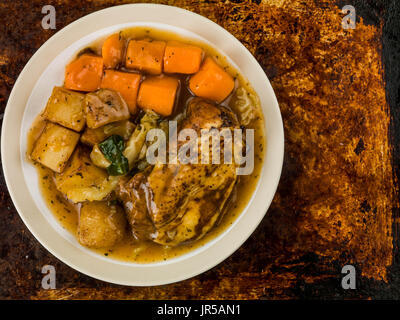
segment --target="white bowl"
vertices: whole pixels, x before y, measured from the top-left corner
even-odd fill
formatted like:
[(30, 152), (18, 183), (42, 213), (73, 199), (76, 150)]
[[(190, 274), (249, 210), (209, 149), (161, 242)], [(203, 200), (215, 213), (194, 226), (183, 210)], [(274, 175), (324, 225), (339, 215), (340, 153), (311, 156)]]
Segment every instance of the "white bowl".
[[(1, 145), (2, 163), (7, 185), (14, 204), (25, 224), (40, 243), (55, 256), (71, 267), (92, 277), (117, 284), (140, 286), (160, 285), (183, 280), (201, 273), (215, 266), (237, 250), (256, 228), (267, 211), (277, 188), (282, 168), (284, 149), (284, 138), (282, 120), (278, 104), (269, 80), (255, 59), (241, 43), (224, 29), (206, 18), (185, 10), (169, 6), (149, 4), (133, 4), (108, 8), (88, 15), (74, 22), (55, 34), (37, 51), (24, 68), (15, 84), (8, 101), (3, 121)], [(128, 263), (106, 258), (79, 245), (74, 236), (62, 228), (47, 207), (40, 192), (38, 178), (35, 168), (26, 159), (27, 133), (34, 119), (44, 107), (53, 87), (63, 83), (65, 64), (81, 49), (95, 40), (122, 29), (139, 25), (143, 25), (171, 31), (203, 41), (218, 49), (248, 80), (259, 95), (265, 119), (265, 128), (267, 144), (263, 169), (255, 192), (246, 208), (230, 227), (205, 245), (182, 256), (166, 261), (146, 264)]]

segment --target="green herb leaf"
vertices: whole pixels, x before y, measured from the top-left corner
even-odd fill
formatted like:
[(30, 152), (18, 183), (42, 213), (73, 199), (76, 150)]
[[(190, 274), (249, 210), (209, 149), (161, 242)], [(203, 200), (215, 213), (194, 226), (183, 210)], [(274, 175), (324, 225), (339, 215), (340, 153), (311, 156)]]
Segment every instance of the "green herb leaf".
[(122, 175), (126, 174), (129, 170), (129, 164), (127, 159), (123, 156), (117, 161), (113, 162), (112, 163), (108, 168), (107, 166), (107, 171), (109, 175), (114, 176)]
[(112, 135), (98, 145), (105, 158), (111, 162), (111, 165), (107, 169), (108, 173), (113, 176), (126, 174), (129, 170), (129, 164), (127, 158), (123, 154), (123, 152), (125, 147), (125, 143), (122, 137), (118, 135)]

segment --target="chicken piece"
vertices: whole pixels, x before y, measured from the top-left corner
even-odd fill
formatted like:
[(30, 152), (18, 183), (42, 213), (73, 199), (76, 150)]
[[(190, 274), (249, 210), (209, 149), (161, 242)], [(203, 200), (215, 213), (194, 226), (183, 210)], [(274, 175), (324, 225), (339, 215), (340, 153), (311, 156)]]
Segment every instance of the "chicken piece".
[(152, 171), (146, 170), (145, 171), (137, 174), (129, 181), (121, 179), (119, 189), (117, 189), (117, 194), (123, 201), (128, 221), (132, 227), (133, 235), (138, 239), (150, 239), (150, 235), (155, 232), (154, 226), (148, 215), (146, 198), (149, 194), (149, 190), (145, 187), (147, 176)]
[(102, 89), (86, 94), (84, 105), (84, 109), (86, 117), (87, 126), (92, 129), (95, 129), (110, 123), (129, 119), (130, 117), (129, 109), (127, 104), (119, 93), (115, 91), (107, 89)]
[[(182, 164), (178, 160), (178, 164), (157, 164), (152, 168), (150, 167), (143, 172), (135, 175), (130, 181), (121, 182), (117, 192), (124, 205), (134, 236), (139, 239), (148, 239), (163, 245), (175, 246), (186, 241), (199, 239), (207, 233), (215, 224), (218, 220), (226, 202), (230, 195), (237, 179), (235, 163), (229, 164)], [(199, 99), (192, 99), (187, 108), (187, 116), (182, 122), (179, 129), (192, 128), (200, 135), (201, 129), (221, 129), (225, 128), (232, 129), (240, 127), (236, 117), (231, 111), (223, 107), (219, 107)], [(178, 142), (178, 149), (184, 143)]]

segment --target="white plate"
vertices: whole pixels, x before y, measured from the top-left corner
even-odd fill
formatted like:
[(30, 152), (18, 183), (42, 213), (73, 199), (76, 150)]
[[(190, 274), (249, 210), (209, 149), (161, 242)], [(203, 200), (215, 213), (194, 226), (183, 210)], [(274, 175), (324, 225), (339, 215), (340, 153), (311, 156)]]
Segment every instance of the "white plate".
[[(282, 168), (284, 149), (284, 140), (282, 120), (278, 104), (269, 80), (255, 59), (240, 42), (224, 29), (206, 18), (185, 10), (169, 6), (149, 4), (133, 4), (108, 8), (83, 17), (58, 32), (43, 45), (30, 60), (21, 73), (10, 95), (3, 121), (1, 145), (2, 161), (6, 182), (13, 202), (25, 224), (42, 245), (59, 259), (76, 270), (98, 279), (118, 284), (140, 286), (160, 285), (183, 280), (201, 273), (215, 266), (237, 250), (251, 234), (264, 216), (272, 200), (278, 184)], [(63, 83), (65, 65), (79, 50), (97, 39), (122, 29), (136, 25), (154, 27), (171, 31), (203, 41), (218, 49), (248, 79), (260, 98), (264, 115), (267, 144), (264, 164), (257, 188), (247, 207), (228, 229), (202, 247), (177, 258), (157, 263), (141, 264), (122, 262), (101, 256), (79, 245), (74, 236), (61, 227), (47, 207), (39, 190), (38, 176), (34, 168), (25, 158), (28, 131), (34, 119), (44, 107), (53, 87)]]

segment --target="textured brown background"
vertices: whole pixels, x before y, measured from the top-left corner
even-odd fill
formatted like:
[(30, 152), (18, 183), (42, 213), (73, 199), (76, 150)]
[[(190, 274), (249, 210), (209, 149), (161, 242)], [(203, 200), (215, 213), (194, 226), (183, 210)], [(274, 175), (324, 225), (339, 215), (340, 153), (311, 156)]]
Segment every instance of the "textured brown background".
[[(400, 129), (396, 103), (398, 103), (398, 72), (386, 66), (393, 58), (391, 49), (397, 39), (387, 25), (394, 22), (387, 12), (394, 12), (394, 1), (347, 1), (356, 6), (358, 17), (357, 29), (344, 31), (341, 26), (343, 4), (335, 1), (268, 0), (264, 1), (183, 1), (159, 1), (182, 7), (201, 14), (218, 23), (232, 33), (254, 54), (271, 81), (279, 101), (284, 121), (286, 140), (285, 162), (279, 189), (270, 210), (257, 230), (239, 250), (224, 262), (204, 274), (176, 284), (146, 288), (125, 287), (108, 284), (80, 274), (56, 259), (37, 242), (21, 221), (8, 195), (3, 176), (0, 181), (0, 299), (84, 299), (89, 298), (174, 299), (366, 298), (398, 298), (400, 286), (398, 262), (398, 196), (397, 179), (399, 154), (397, 145)], [(91, 12), (114, 5), (128, 3), (133, 1), (89, 0), (79, 1), (3, 0), (0, 4), (0, 112), (4, 111), (7, 99), (18, 75), (33, 53), (58, 30), (75, 20)], [(357, 271), (357, 290), (341, 290), (341, 268), (347, 264), (355, 264)], [(41, 267), (46, 264), (55, 265), (57, 273), (57, 290), (41, 290)], [(41, 7), (47, 4), (55, 5), (57, 14), (57, 30), (42, 30), (41, 25)], [(385, 81), (385, 72), (391, 73), (391, 81)]]

